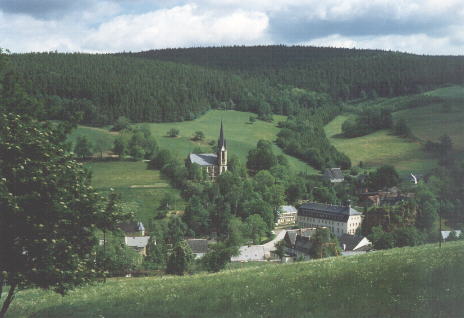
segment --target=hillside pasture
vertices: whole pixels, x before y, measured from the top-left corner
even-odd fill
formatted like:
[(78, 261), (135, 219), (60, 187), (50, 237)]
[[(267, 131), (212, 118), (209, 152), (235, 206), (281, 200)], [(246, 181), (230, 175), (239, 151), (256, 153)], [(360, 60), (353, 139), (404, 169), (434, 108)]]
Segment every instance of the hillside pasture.
[(418, 109), (409, 109), (400, 111), (393, 114), (395, 119), (403, 118), (408, 125), (415, 136), (423, 141), (431, 140), (436, 142), (442, 135), (447, 134), (450, 136), (457, 151), (464, 151), (464, 87), (458, 86), (452, 86), (428, 92), (427, 95), (441, 97), (444, 103), (425, 106)]
[(162, 199), (167, 193), (173, 193), (177, 198), (174, 209), (183, 209), (184, 203), (180, 196), (179, 191), (173, 188), (169, 185), (168, 181), (162, 178), (159, 171), (155, 170), (148, 170), (145, 163), (141, 161), (136, 162), (130, 161), (110, 161), (106, 162), (89, 162), (84, 165), (92, 172), (92, 186), (103, 194), (107, 194), (111, 188), (122, 195), (122, 205), (124, 209), (134, 212), (137, 218), (146, 224), (154, 215), (159, 206)]
[(49, 291), (41, 291), (34, 289), (20, 291), (11, 308), (10, 317), (86, 318), (99, 317), (254, 317), (322, 317), (326, 318), (345, 317), (422, 317), (443, 317), (454, 318), (461, 317), (464, 310), (464, 273), (461, 268), (464, 261), (464, 241), (444, 243), (442, 249), (435, 244), (373, 252), (361, 256), (341, 257), (290, 264), (278, 264), (224, 271), (216, 274), (201, 274), (183, 277), (122, 278), (79, 288), (62, 297)]
[(410, 172), (423, 173), (435, 166), (436, 160), (430, 157), (431, 156), (423, 151), (421, 143), (394, 136), (388, 130), (381, 130), (365, 136), (353, 138), (346, 138), (341, 135), (341, 127), (344, 121), (350, 117), (346, 115), (340, 115), (325, 126), (325, 131), (327, 136), (333, 145), (340, 151), (345, 153), (351, 160), (353, 165), (358, 165), (361, 160), (367, 167), (377, 167), (386, 164), (393, 165), (401, 175), (408, 175)]
[[(229, 110), (211, 110), (200, 117), (192, 121), (161, 123), (145, 123), (155, 137), (160, 147), (171, 150), (179, 159), (183, 159), (187, 158), (188, 154), (198, 147), (205, 152), (215, 152), (215, 147), (219, 134), (221, 119), (224, 124), (224, 132), (227, 143), (228, 152), (229, 156), (233, 155), (237, 155), (244, 164), (246, 161), (248, 151), (256, 146), (257, 142), (261, 139), (273, 142), (276, 140), (276, 136), (280, 129), (276, 126), (277, 122), (285, 120), (285, 116), (273, 115), (274, 121), (270, 123), (258, 120), (253, 123), (249, 122), (250, 115), (256, 117), (256, 114)], [(284, 154), (288, 161), (290, 166), (294, 171), (298, 171), (312, 173), (318, 173), (316, 170), (302, 161), (291, 156)], [(200, 142), (194, 141), (191, 139), (196, 131), (202, 131), (205, 136), (205, 140)], [(174, 138), (167, 136), (167, 131), (173, 128), (177, 128), (180, 132), (179, 136)], [(282, 150), (277, 146), (273, 144), (273, 150), (276, 155), (283, 154)], [(207, 143), (209, 142), (215, 143), (212, 146)]]

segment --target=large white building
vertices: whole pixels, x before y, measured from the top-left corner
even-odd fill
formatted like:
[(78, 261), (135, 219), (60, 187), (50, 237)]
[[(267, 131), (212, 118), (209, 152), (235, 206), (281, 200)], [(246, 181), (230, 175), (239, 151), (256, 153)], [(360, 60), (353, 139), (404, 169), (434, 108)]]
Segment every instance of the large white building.
[(308, 227), (328, 227), (336, 236), (340, 237), (344, 234), (355, 234), (357, 229), (360, 228), (362, 221), (362, 214), (350, 206), (351, 205), (345, 206), (331, 205), (319, 203), (305, 203), (298, 208), (297, 221), (298, 226), (305, 228)]

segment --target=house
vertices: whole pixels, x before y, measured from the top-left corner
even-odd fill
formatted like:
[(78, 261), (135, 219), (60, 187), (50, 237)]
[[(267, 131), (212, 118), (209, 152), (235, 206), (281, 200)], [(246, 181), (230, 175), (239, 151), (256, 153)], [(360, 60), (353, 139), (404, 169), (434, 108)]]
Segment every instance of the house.
[(344, 176), (340, 168), (329, 168), (324, 170), (324, 178), (332, 183), (339, 183), (344, 181)]
[(211, 180), (213, 180), (219, 175), (226, 171), (227, 171), (227, 154), (226, 139), (224, 138), (223, 125), (221, 120), (220, 135), (218, 141), (217, 149), (216, 153), (193, 154), (189, 154), (187, 160), (187, 164), (198, 164), (201, 168), (205, 170)]
[(298, 248), (296, 248), (297, 244), (297, 238), (301, 237), (305, 237), (309, 238), (316, 233), (316, 228), (301, 228), (303, 229), (287, 230), (285, 235), (283, 239), (284, 241), (284, 252), (289, 255), (294, 256), (299, 256), (303, 253), (309, 248), (310, 248), (305, 240), (298, 239)]
[(310, 259), (311, 248), (312, 246), (311, 238), (312, 237), (308, 236), (297, 235), (296, 237), (294, 249), (294, 254), (297, 259), (308, 260)]
[(190, 247), (192, 251), (195, 256), (195, 259), (199, 259), (203, 257), (208, 251), (208, 240), (206, 239), (187, 239), (186, 241), (187, 243)]
[(296, 222), (297, 210), (294, 206), (286, 205), (280, 207), (278, 213), (276, 225), (278, 226), (281, 225), (286, 225), (295, 224)]
[(239, 254), (237, 256), (233, 256), (231, 259), (232, 262), (238, 262), (259, 261), (265, 261), (265, 247), (262, 245), (251, 245), (249, 246), (241, 246), (239, 250)]
[(313, 202), (311, 203), (305, 203), (298, 208), (297, 217), (297, 224), (301, 227), (328, 227), (337, 237), (341, 237), (344, 233), (355, 234), (356, 230), (361, 227), (362, 219), (362, 214), (353, 208), (349, 204), (346, 206), (333, 205)]
[(352, 255), (362, 253), (364, 253), (372, 248), (372, 244), (366, 237), (359, 235), (343, 234), (339, 239), (341, 250), (342, 248), (342, 255)]
[(133, 237), (129, 236), (125, 236), (125, 243), (127, 246), (132, 248), (140, 254), (140, 255), (145, 256), (147, 255), (146, 250), (150, 237), (151, 236), (139, 236)]
[(460, 230), (454, 230), (452, 231), (441, 231), (442, 240), (445, 240), (446, 241), (449, 237), (452, 232), (454, 232), (456, 237), (460, 237), (462, 235), (462, 231)]

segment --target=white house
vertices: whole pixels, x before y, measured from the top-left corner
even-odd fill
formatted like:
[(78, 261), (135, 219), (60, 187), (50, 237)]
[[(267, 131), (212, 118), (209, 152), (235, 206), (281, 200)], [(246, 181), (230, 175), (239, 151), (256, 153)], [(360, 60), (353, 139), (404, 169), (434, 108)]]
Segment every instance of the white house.
[(298, 208), (297, 217), (297, 224), (301, 227), (328, 227), (337, 237), (341, 237), (344, 234), (355, 234), (357, 229), (362, 225), (362, 214), (349, 205), (345, 206), (332, 205), (319, 203), (305, 203)]
[(125, 241), (125, 245), (132, 248), (137, 251), (140, 255), (146, 256), (146, 247), (150, 238), (150, 236), (126, 236), (124, 237)]
[(287, 225), (294, 224), (296, 223), (297, 213), (297, 209), (293, 206), (288, 205), (284, 205), (279, 208), (277, 220), (276, 225)]
[(208, 240), (206, 239), (187, 239), (186, 241), (187, 243), (190, 247), (196, 259), (197, 258), (202, 258), (208, 251)]

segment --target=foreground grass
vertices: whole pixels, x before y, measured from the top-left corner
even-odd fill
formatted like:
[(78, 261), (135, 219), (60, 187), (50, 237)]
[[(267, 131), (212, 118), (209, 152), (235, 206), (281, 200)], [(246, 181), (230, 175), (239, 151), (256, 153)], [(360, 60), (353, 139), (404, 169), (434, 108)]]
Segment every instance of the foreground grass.
[(291, 264), (270, 265), (222, 272), (217, 274), (202, 274), (189, 277), (177, 277), (122, 279), (111, 280), (106, 284), (98, 284), (78, 289), (63, 298), (50, 292), (27, 290), (20, 292), (11, 309), (10, 317), (300, 317), (462, 317), (464, 290), (464, 242), (446, 243), (440, 250), (436, 244), (412, 248), (404, 248), (370, 253), (365, 255)]
[(185, 204), (180, 197), (179, 191), (171, 187), (166, 179), (162, 178), (159, 171), (146, 169), (147, 164), (141, 161), (136, 162), (128, 161), (109, 161), (107, 162), (89, 162), (84, 165), (92, 172), (92, 184), (100, 193), (105, 194), (112, 188), (117, 192), (121, 193), (124, 209), (134, 212), (138, 220), (146, 224), (154, 215), (159, 206), (162, 199), (167, 193), (172, 193), (177, 199), (174, 209), (182, 210)]
[(341, 126), (348, 116), (341, 114), (324, 127), (327, 136), (333, 145), (340, 151), (348, 155), (351, 160), (353, 165), (357, 165), (361, 161), (368, 166), (377, 167), (386, 164), (394, 165), (401, 175), (407, 175), (411, 172), (418, 172), (423, 173), (435, 166), (436, 161), (423, 151), (421, 143), (412, 141), (392, 135), (388, 130), (381, 130), (365, 136), (353, 138), (345, 138), (341, 136)]

